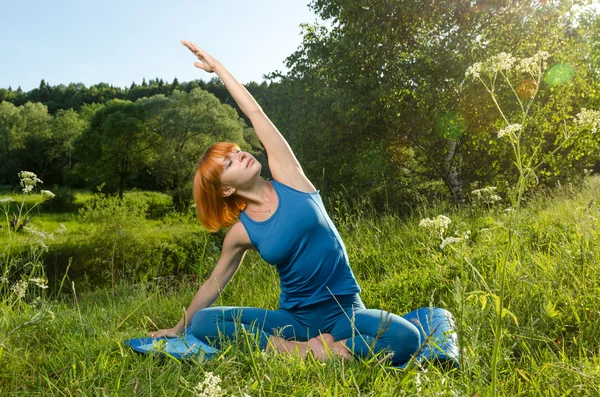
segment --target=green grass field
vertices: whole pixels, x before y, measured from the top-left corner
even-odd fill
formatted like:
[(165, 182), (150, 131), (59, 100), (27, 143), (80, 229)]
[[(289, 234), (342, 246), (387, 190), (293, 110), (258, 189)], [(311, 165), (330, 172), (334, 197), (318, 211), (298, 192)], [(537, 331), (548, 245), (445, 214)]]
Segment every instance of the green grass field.
[[(174, 325), (202, 279), (208, 275), (218, 257), (220, 236), (203, 233), (191, 214), (179, 215), (157, 210), (150, 220), (147, 216), (148, 203), (165, 199), (152, 194), (123, 207), (100, 206), (78, 213), (49, 213), (42, 208), (30, 225), (53, 233), (63, 223), (67, 232), (55, 235), (43, 257), (50, 288), (43, 290), (30, 285), (26, 296), (17, 300), (13, 287), (20, 267), (27, 264), (26, 247), (34, 243), (25, 232), (9, 238), (6, 225), (0, 233), (4, 268), (11, 268), (11, 276), (1, 282), (0, 359), (0, 395), (180, 396), (194, 395), (263, 396), (386, 396), (409, 395), (438, 396), (481, 396), (490, 395), (490, 373), (502, 257), (506, 251), (508, 218), (507, 203), (481, 207), (473, 204), (455, 210), (441, 204), (422, 205), (408, 218), (374, 214), (363, 204), (336, 202), (330, 213), (343, 237), (366, 305), (400, 314), (428, 305), (445, 307), (455, 315), (462, 354), (460, 370), (445, 371), (434, 366), (397, 370), (376, 357), (348, 362), (333, 359), (325, 363), (261, 352), (246, 334), (226, 343), (221, 353), (208, 361), (200, 357), (186, 361), (137, 355), (122, 344), (125, 339), (144, 335), (150, 330)], [(528, 197), (515, 230), (516, 242), (507, 266), (500, 363), (498, 367), (499, 396), (591, 396), (600, 394), (600, 280), (598, 235), (600, 231), (600, 178), (588, 178), (584, 186), (562, 188)], [(279, 290), (276, 272), (252, 252), (217, 304), (276, 308)], [(470, 238), (440, 248), (441, 237), (419, 225), (420, 220), (444, 214), (452, 220), (444, 236), (463, 236), (470, 230)], [(203, 385), (215, 374), (221, 380), (211, 395)]]

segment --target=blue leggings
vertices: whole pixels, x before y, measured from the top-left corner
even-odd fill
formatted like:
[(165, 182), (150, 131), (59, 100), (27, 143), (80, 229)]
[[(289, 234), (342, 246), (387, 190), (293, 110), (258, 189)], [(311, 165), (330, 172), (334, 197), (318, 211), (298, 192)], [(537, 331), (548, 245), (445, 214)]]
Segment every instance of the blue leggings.
[(272, 310), (248, 307), (212, 307), (199, 311), (194, 315), (191, 326), (191, 332), (197, 338), (206, 343), (218, 343), (220, 335), (231, 338), (235, 336), (237, 327), (242, 326), (249, 332), (257, 336), (261, 349), (267, 347), (269, 336), (276, 336), (287, 340), (306, 341), (323, 333), (330, 333), (336, 341), (347, 339), (346, 345), (355, 355), (363, 357), (386, 350), (393, 353), (392, 363), (396, 365), (406, 362), (420, 347), (420, 335), (415, 325), (397, 315), (380, 310), (366, 309), (358, 294), (338, 296), (326, 301), (320, 302), (297, 308)]

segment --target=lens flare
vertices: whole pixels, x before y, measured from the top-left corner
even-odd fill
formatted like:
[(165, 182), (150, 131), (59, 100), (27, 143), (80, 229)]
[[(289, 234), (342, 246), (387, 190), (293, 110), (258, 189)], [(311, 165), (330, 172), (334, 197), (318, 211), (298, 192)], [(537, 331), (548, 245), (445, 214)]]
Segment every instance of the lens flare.
[(572, 65), (566, 64), (557, 64), (551, 67), (546, 73), (544, 77), (544, 82), (548, 85), (552, 87), (556, 86), (561, 85), (569, 81), (574, 77), (575, 73), (575, 69)]
[(537, 89), (537, 82), (533, 80), (529, 79), (530, 80), (524, 80), (519, 83), (516, 88), (517, 93), (521, 98), (530, 99), (532, 98), (535, 93)]
[(465, 130), (465, 122), (461, 115), (454, 111), (452, 111), (447, 113), (442, 116), (436, 121), (435, 127), (436, 133), (444, 138), (452, 140), (456, 140), (460, 138)]

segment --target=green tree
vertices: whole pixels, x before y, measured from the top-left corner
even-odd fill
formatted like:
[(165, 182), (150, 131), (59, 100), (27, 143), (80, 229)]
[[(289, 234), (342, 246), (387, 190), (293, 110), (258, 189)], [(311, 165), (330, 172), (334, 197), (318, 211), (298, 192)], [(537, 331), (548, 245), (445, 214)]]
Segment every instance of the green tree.
[(195, 88), (189, 94), (181, 91), (174, 91), (170, 97), (159, 95), (149, 98), (140, 99), (137, 103), (145, 108), (150, 117), (148, 122), (154, 132), (160, 137), (160, 142), (156, 145), (155, 156), (150, 168), (160, 185), (171, 193), (174, 206), (179, 209), (183, 208), (191, 197), (191, 185), (195, 169), (195, 165), (208, 146), (219, 141), (233, 141), (250, 150), (250, 146), (245, 142), (244, 133), (245, 124), (238, 116), (235, 110), (229, 106), (221, 104), (215, 96), (199, 88)]
[[(339, 185), (352, 186), (375, 198), (381, 197), (382, 189), (403, 201), (415, 189), (427, 194), (432, 182), (441, 181), (453, 197), (461, 199), (465, 182), (506, 183), (509, 176), (507, 158), (485, 144), (497, 129), (499, 120), (482, 94), (463, 88), (464, 70), (475, 61), (503, 51), (510, 51), (523, 58), (543, 49), (553, 54), (555, 63), (571, 65), (576, 71), (577, 79), (552, 89), (566, 90), (560, 98), (560, 104), (540, 101), (540, 119), (557, 113), (568, 118), (596, 95), (597, 76), (592, 78), (593, 63), (589, 59), (597, 59), (598, 48), (593, 46), (596, 31), (585, 27), (597, 26), (597, 18), (585, 23), (572, 10), (574, 4), (585, 4), (585, 1), (563, 2), (511, 1), (440, 2), (371, 0), (362, 2), (339, 0), (314, 0), (310, 5), (327, 23), (305, 27), (302, 46), (286, 60), (291, 70), (277, 83), (272, 91), (277, 97), (273, 107), (289, 106), (287, 115), (284, 110), (272, 112), (276, 123), (289, 137), (311, 177), (318, 180), (321, 174), (339, 189)], [(554, 132), (543, 130), (537, 139), (542, 153), (550, 150)], [(573, 170), (580, 173), (583, 163), (574, 164)], [(558, 162), (550, 174), (567, 164)]]
[(145, 122), (146, 118), (145, 109), (132, 102), (120, 100), (114, 100), (107, 103), (105, 107), (101, 108), (94, 113), (89, 126), (76, 141), (76, 150), (78, 159), (77, 170), (78, 174), (91, 184), (96, 185), (105, 183), (107, 189), (118, 192), (121, 199), (127, 183), (135, 174), (143, 172), (151, 162), (158, 136), (150, 130)]

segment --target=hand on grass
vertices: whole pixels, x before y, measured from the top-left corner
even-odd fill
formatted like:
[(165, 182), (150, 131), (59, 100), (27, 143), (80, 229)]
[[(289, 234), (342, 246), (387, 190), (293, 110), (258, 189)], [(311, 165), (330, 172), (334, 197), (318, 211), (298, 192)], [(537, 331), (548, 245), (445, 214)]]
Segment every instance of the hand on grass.
[(172, 338), (180, 336), (180, 332), (174, 328), (171, 328), (167, 329), (163, 329), (156, 331), (150, 332), (149, 335), (154, 338), (164, 337), (168, 338)]

